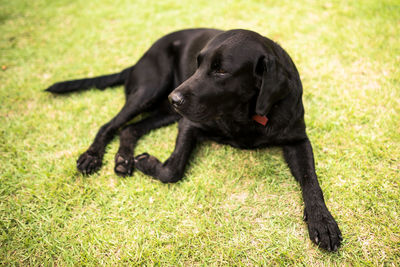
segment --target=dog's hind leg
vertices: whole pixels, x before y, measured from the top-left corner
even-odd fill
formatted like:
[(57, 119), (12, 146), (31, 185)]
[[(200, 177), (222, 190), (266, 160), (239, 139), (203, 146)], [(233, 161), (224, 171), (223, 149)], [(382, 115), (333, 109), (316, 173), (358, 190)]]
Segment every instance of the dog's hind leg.
[(159, 109), (153, 113), (148, 117), (138, 122), (131, 124), (127, 126), (121, 131), (120, 136), (120, 146), (118, 151), (115, 157), (115, 166), (114, 170), (117, 175), (124, 176), (132, 175), (134, 167), (134, 149), (139, 138), (147, 133), (152, 130), (171, 124), (179, 119), (181, 116), (173, 112), (169, 112), (163, 109)]

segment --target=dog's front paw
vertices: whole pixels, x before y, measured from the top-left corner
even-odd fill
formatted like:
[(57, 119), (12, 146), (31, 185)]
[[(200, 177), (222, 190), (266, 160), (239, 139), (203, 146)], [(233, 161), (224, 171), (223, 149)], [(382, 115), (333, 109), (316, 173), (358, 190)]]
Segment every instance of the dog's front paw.
[(119, 153), (117, 153), (115, 157), (115, 165), (114, 170), (116, 174), (123, 177), (127, 176), (131, 176), (133, 172), (134, 168), (134, 161), (133, 156), (129, 155), (130, 156), (123, 155)]
[(93, 153), (86, 151), (85, 153), (81, 154), (77, 161), (77, 168), (82, 174), (87, 175), (91, 174), (99, 170), (102, 165), (102, 157)]
[(341, 232), (336, 222), (330, 213), (326, 208), (319, 208), (317, 209), (305, 209), (304, 214), (304, 218), (308, 225), (310, 239), (320, 247), (329, 251), (337, 251), (341, 244), (342, 238)]
[(145, 174), (148, 175), (155, 177), (156, 173), (156, 170), (157, 166), (161, 164), (158, 159), (153, 156), (152, 156), (147, 153), (143, 153), (135, 157), (134, 160), (135, 168), (136, 168)]
[(153, 177), (154, 178), (159, 180), (164, 183), (174, 183), (178, 181), (182, 178), (182, 173), (176, 171), (176, 169), (171, 168), (168, 165), (168, 159), (164, 164), (160, 162), (157, 158), (146, 153), (144, 153), (134, 158), (135, 168), (136, 168), (145, 174)]

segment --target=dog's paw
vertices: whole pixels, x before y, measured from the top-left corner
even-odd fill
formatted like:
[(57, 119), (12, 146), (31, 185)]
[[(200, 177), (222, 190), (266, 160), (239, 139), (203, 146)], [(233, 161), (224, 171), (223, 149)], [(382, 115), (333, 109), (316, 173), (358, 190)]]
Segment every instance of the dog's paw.
[(122, 177), (131, 176), (133, 172), (134, 168), (134, 161), (133, 156), (124, 156), (119, 153), (117, 153), (115, 157), (115, 165), (114, 170), (116, 174)]
[(147, 175), (154, 176), (155, 174), (155, 170), (156, 168), (160, 163), (157, 158), (148, 154), (149, 153), (144, 153), (135, 157), (134, 160), (135, 168)]
[(175, 167), (175, 169), (168, 166), (168, 159), (165, 163), (161, 163), (157, 158), (146, 153), (136, 156), (134, 159), (135, 168), (143, 173), (152, 177), (164, 183), (173, 183), (177, 182), (181, 180), (183, 171), (179, 172)]
[(91, 174), (99, 170), (102, 165), (102, 157), (93, 153), (86, 151), (85, 153), (81, 154), (77, 161), (77, 168), (82, 174), (87, 175)]
[(312, 212), (305, 210), (304, 215), (304, 219), (307, 223), (309, 232), (310, 239), (320, 247), (326, 250), (331, 251), (337, 251), (341, 244), (342, 238), (341, 232), (336, 222), (328, 210), (326, 209), (321, 209), (313, 210)]

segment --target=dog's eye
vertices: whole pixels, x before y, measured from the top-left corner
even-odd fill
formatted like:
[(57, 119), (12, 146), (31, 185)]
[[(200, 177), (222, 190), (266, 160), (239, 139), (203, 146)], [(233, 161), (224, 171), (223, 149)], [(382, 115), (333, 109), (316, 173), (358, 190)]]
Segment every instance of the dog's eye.
[(221, 69), (221, 65), (219, 63), (215, 62), (212, 65), (212, 70), (215, 74), (222, 75), (227, 74), (227, 73), (222, 67)]
[(219, 74), (224, 74), (228, 73), (224, 70), (220, 68), (213, 71), (216, 73)]

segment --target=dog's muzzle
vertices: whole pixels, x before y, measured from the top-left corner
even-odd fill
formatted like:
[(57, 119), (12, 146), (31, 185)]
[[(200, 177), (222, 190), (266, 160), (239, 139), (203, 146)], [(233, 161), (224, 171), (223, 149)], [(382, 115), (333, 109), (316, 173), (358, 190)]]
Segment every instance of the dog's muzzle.
[(182, 94), (178, 92), (174, 92), (170, 94), (168, 98), (170, 103), (172, 104), (174, 108), (178, 108), (184, 103), (184, 99)]

